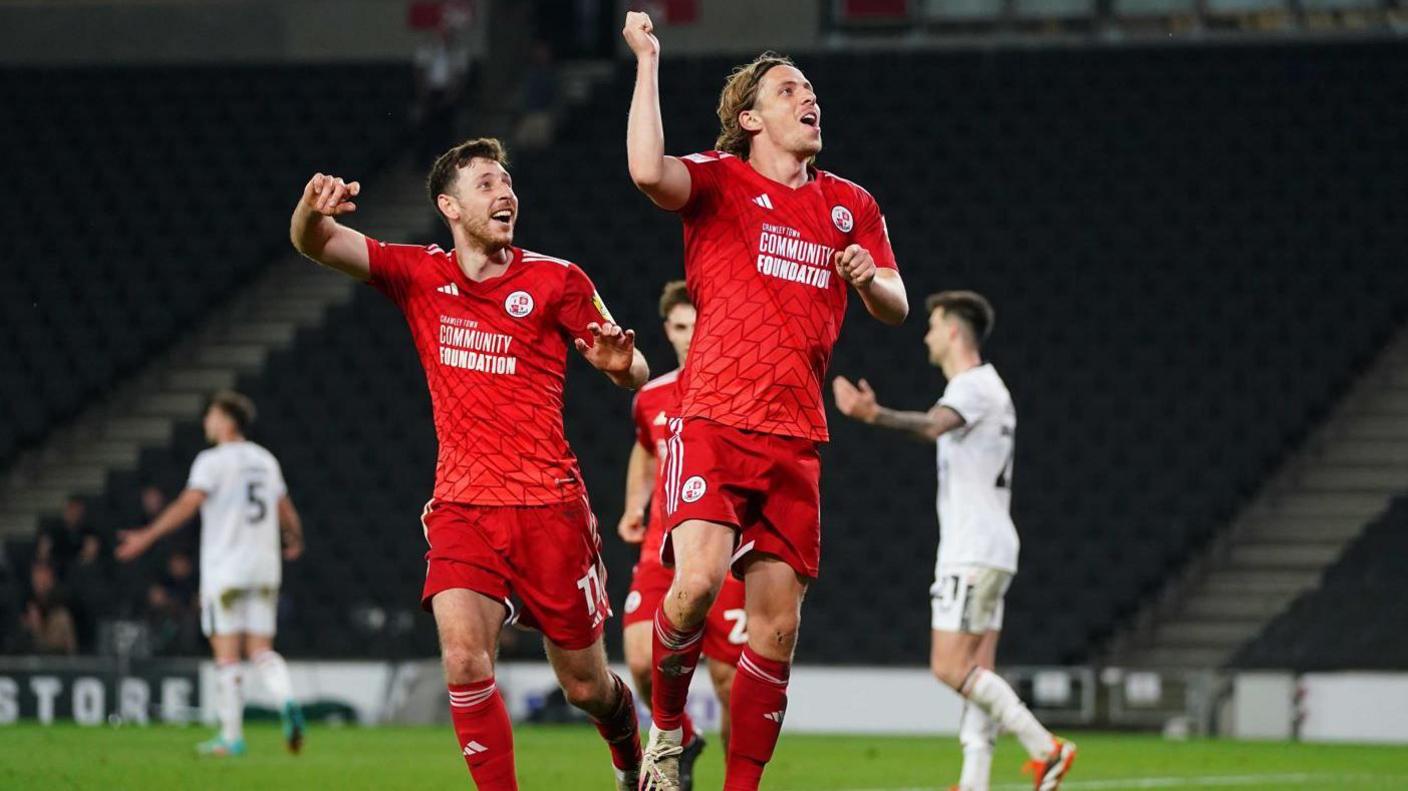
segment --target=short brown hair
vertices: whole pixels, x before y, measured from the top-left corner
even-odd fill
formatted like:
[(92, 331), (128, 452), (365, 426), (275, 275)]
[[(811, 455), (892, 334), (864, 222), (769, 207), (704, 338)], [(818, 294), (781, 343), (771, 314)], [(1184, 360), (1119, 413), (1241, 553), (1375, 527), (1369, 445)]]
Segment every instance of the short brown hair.
[(694, 306), (688, 291), (686, 281), (680, 280), (667, 282), (662, 292), (659, 303), (659, 314), (662, 319), (667, 319), (673, 308), (681, 305)]
[(211, 408), (218, 408), (232, 419), (241, 433), (245, 432), (255, 421), (257, 414), (254, 402), (248, 397), (238, 392), (231, 390), (223, 390), (215, 393), (211, 396), (207, 407), (207, 411)]
[(436, 212), (448, 226), (448, 221), (439, 210), (438, 196), (447, 193), (458, 174), (459, 169), (466, 167), (474, 158), (481, 158), (496, 162), (506, 168), (508, 164), (508, 155), (502, 143), (496, 138), (475, 138), (463, 142), (450, 149), (435, 160), (427, 179), (427, 190), (429, 199)]
[(768, 71), (777, 66), (796, 66), (790, 58), (771, 51), (766, 51), (749, 63), (738, 66), (729, 75), (721, 93), (717, 109), (721, 129), (715, 143), (716, 149), (746, 160), (749, 154), (751, 134), (740, 125), (738, 118), (740, 113), (754, 107), (760, 82)]
[(936, 309), (942, 308), (946, 315), (952, 315), (962, 320), (971, 331), (975, 342), (980, 346), (989, 336), (995, 323), (995, 312), (989, 301), (977, 292), (966, 290), (936, 292), (928, 297), (925, 304), (929, 315)]

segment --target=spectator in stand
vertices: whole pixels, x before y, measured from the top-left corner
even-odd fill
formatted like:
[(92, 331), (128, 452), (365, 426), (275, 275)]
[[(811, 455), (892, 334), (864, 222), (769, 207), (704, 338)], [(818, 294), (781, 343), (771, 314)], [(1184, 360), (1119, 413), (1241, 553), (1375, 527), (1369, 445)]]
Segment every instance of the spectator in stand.
[(528, 67), (523, 78), (520, 100), (520, 114), (515, 133), (515, 141), (520, 148), (539, 149), (551, 146), (554, 140), (559, 100), (559, 81), (551, 47), (546, 42), (538, 41), (533, 46)]
[(71, 614), (73, 618), (80, 652), (93, 653), (96, 649), (98, 625), (101, 619), (113, 614), (112, 569), (109, 553), (103, 551), (103, 542), (96, 533), (87, 533), (84, 538), (76, 560), (69, 570), (65, 580)]
[(78, 555), (86, 535), (95, 533), (88, 521), (86, 505), (83, 499), (75, 496), (69, 498), (64, 507), (61, 519), (56, 523), (47, 523), (42, 525), (37, 536), (35, 560), (49, 565), (60, 579), (64, 576), (69, 566)]
[(142, 488), (139, 496), (141, 515), (134, 522), (146, 525), (156, 518), (167, 505), (168, 499), (162, 490), (157, 486), (149, 484)]
[(59, 596), (57, 586), (57, 580), (53, 567), (42, 561), (37, 561), (32, 565), (30, 574), (31, 591), (20, 619), (21, 627), (20, 639), (16, 648), (21, 652), (40, 654), (54, 654), (71, 655), (77, 653), (77, 638), (72, 615)]
[(415, 111), (418, 130), (417, 148), (422, 160), (432, 160), (457, 137), (455, 128), (458, 109), (470, 77), (471, 61), (469, 51), (461, 42), (459, 33), (468, 23), (468, 19), (446, 14), (427, 40), (417, 48), (414, 57), (417, 101)]
[(192, 610), (178, 599), (179, 595), (162, 582), (153, 582), (147, 590), (144, 618), (148, 630), (153, 656), (190, 656), (199, 654), (202, 650), (198, 619), (192, 616)]
[(198, 585), (191, 553), (185, 549), (178, 548), (172, 551), (167, 559), (166, 570), (161, 579), (161, 584), (165, 587), (175, 603), (185, 610), (194, 618), (198, 613)]

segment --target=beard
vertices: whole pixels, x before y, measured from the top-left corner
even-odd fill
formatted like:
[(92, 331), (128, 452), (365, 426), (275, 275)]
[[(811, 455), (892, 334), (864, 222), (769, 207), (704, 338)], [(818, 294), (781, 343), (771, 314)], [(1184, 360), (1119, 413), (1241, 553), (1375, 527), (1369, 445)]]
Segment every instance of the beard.
[(486, 250), (491, 251), (507, 248), (512, 245), (514, 234), (514, 229), (511, 225), (507, 231), (497, 227), (499, 223), (486, 219), (481, 220), (461, 222), (460, 229), (471, 242)]

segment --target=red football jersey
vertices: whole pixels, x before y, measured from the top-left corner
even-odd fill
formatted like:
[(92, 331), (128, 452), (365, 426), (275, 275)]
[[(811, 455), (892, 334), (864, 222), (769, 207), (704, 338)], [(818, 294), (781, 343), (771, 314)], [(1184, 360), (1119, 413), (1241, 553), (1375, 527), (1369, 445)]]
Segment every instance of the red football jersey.
[(684, 227), (686, 281), (699, 315), (684, 376), (683, 416), (707, 418), (736, 428), (824, 441), (828, 436), (822, 393), (823, 379), (844, 318), (849, 286), (835, 270), (833, 254), (853, 243), (868, 249), (878, 267), (897, 268), (882, 215), (873, 197), (857, 184), (817, 169), (806, 184), (794, 189), (764, 177), (740, 159), (719, 151), (683, 156), (692, 181), (690, 198), (679, 211)]
[(534, 505), (564, 501), (584, 491), (578, 463), (565, 438), (563, 426), (563, 393), (567, 353), (575, 336), (590, 340), (587, 323), (612, 320), (586, 273), (570, 262), (512, 247), (510, 264), (501, 276), (476, 283), (462, 272), (455, 253), (438, 248), (384, 243), (368, 238), (371, 284), (394, 302), (404, 313), (427, 378), (439, 448), (434, 499), (480, 505)]
[(633, 402), (632, 412), (637, 441), (640, 446), (656, 457), (655, 483), (652, 495), (646, 535), (641, 547), (641, 559), (658, 559), (660, 546), (664, 537), (663, 488), (667, 460), (668, 416), (679, 416), (680, 398), (679, 376), (680, 370), (676, 369), (646, 383), (638, 392)]

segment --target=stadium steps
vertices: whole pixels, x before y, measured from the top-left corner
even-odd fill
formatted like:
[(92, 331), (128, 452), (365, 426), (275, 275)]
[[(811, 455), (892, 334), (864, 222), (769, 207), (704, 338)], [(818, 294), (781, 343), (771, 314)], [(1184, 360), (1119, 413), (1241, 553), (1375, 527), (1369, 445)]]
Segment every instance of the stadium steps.
[[(0, 476), (0, 539), (32, 537), (41, 517), (58, 513), (68, 496), (100, 494), (111, 472), (136, 470), (142, 449), (168, 445), (178, 422), (197, 419), (210, 392), (235, 386), (240, 375), (258, 372), (271, 352), (290, 345), (300, 329), (321, 325), (326, 309), (349, 300), (356, 285), (352, 280), (321, 268), (295, 255), (287, 256), (233, 296), (176, 347), (159, 356), (68, 425), (56, 431), (41, 445), (25, 454)], [(358, 228), (381, 238), (407, 238), (419, 236), (432, 216), (424, 200), (423, 176), (404, 161), (386, 171), (377, 182), (362, 192), (361, 209), (353, 220)]]
[(1106, 661), (1115, 665), (1195, 669), (1221, 666), (1302, 594), (1319, 586), (1323, 572), (1408, 483), (1408, 333), (1406, 329), (1391, 341), (1309, 440), (1271, 479), (1247, 509), (1133, 619), (1133, 623), (1114, 638), (1105, 653)]

